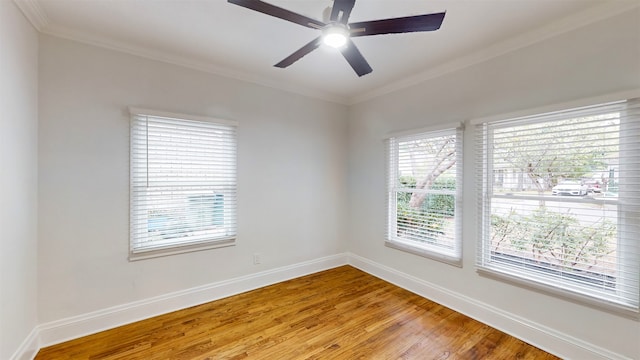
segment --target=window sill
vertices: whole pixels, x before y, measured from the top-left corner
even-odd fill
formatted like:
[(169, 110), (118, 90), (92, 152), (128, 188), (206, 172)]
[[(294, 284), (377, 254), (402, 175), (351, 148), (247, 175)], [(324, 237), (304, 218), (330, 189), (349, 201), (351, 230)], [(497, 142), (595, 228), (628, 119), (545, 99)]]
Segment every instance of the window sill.
[(626, 305), (602, 298), (571, 290), (550, 285), (538, 280), (534, 277), (529, 278), (527, 277), (510, 274), (499, 268), (491, 267), (482, 267), (478, 266), (476, 270), (479, 275), (497, 280), (502, 281), (528, 289), (544, 293), (591, 307), (597, 309), (606, 311), (610, 313), (626, 317), (640, 322), (640, 310), (632, 305)]
[(129, 254), (129, 261), (135, 261), (147, 259), (167, 256), (212, 249), (233, 246), (235, 246), (235, 238), (220, 240), (184, 245), (177, 245), (161, 248), (138, 250), (131, 250)]
[(385, 240), (385, 246), (398, 250), (406, 252), (441, 262), (458, 267), (462, 268), (462, 258), (451, 255), (438, 252), (430, 250), (426, 248), (402, 242), (395, 241), (391, 240)]

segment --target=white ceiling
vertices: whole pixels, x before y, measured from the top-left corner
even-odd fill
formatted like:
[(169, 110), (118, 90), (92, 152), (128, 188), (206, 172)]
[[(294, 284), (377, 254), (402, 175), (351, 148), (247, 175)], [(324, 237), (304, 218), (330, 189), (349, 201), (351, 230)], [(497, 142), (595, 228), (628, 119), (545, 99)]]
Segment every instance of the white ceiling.
[[(359, 78), (336, 49), (319, 48), (284, 70), (272, 66), (319, 35), (319, 31), (307, 28), (228, 3), (224, 0), (15, 0), (35, 26), (45, 33), (99, 45), (220, 74), (343, 103), (353, 103), (452, 70), (466, 66), (640, 5), (638, 0), (418, 0), (357, 0), (349, 21), (361, 21), (447, 11), (444, 21), (439, 31), (430, 32), (357, 37), (354, 41), (373, 69), (372, 73)], [(266, 0), (273, 4), (310, 17), (322, 20), (322, 10), (333, 2), (326, 0)]]

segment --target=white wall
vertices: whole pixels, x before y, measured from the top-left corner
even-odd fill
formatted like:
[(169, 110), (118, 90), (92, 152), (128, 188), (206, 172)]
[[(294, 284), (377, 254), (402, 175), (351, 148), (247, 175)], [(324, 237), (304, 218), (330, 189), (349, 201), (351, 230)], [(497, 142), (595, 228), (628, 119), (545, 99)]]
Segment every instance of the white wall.
[(37, 126), (38, 112), (37, 108), (38, 68), (38, 35), (13, 2), (0, 1), (0, 224), (0, 359), (9, 359), (37, 324), (37, 262)]
[[(346, 251), (346, 140), (347, 134), (346, 107), (289, 93), (48, 36), (42, 36), (40, 44), (40, 89), (39, 258), (39, 319), (43, 323), (252, 273), (336, 254)], [(172, 112), (239, 120), (238, 156), (239, 228), (236, 246), (132, 262), (128, 262), (129, 170), (129, 130), (128, 105)], [(253, 265), (252, 255), (255, 251), (261, 254), (262, 265)]]
[(477, 240), (476, 227), (476, 190), (473, 178), (475, 170), (473, 144), (474, 130), (469, 125), (465, 132), (463, 221), (464, 265), (461, 269), (389, 248), (384, 246), (385, 220), (385, 170), (383, 138), (390, 132), (424, 127), (430, 124), (460, 121), (521, 110), (636, 88), (640, 88), (640, 12), (637, 10), (579, 29), (465, 69), (433, 79), (419, 85), (358, 104), (350, 108), (349, 133), (349, 248), (351, 252), (383, 265), (426, 281), (474, 300), (485, 303), (584, 342), (630, 358), (640, 359), (640, 322), (632, 320), (537, 292), (480, 276), (474, 271), (474, 258)]
[[(421, 127), (434, 123), (464, 120), (640, 87), (640, 13), (636, 11), (583, 28), (480, 64), (431, 80), (426, 83), (347, 108), (343, 106), (43, 35), (39, 47), (39, 145), (38, 192), (39, 235), (37, 264), (26, 255), (35, 252), (35, 229), (24, 222), (30, 217), (5, 213), (5, 196), (15, 200), (25, 215), (36, 211), (34, 180), (36, 169), (34, 123), (37, 79), (31, 70), (37, 65), (33, 30), (27, 30), (11, 4), (0, 5), (1, 48), (15, 49), (23, 58), (10, 69), (2, 65), (2, 136), (9, 133), (13, 139), (0, 143), (2, 158), (2, 256), (2, 290), (6, 285), (5, 275), (20, 271), (19, 279), (7, 288), (20, 294), (0, 295), (2, 335), (0, 358), (11, 353), (34, 325), (35, 271), (38, 267), (38, 323), (45, 323), (142, 299), (346, 251), (377, 262), (588, 343), (631, 358), (640, 358), (637, 340), (639, 322), (476, 275), (474, 270), (476, 189), (473, 180), (473, 128), (465, 132), (464, 267), (460, 269), (384, 247), (384, 150), (382, 140), (388, 132)], [(128, 124), (127, 105), (239, 120), (239, 235), (238, 246), (128, 263)], [(11, 132), (5, 132), (5, 113), (26, 120)], [(18, 161), (22, 178), (5, 174), (5, 161)], [(252, 265), (252, 253), (261, 252), (263, 265)], [(13, 229), (26, 240), (24, 244), (11, 242)], [(13, 334), (4, 347), (7, 327)], [(5, 180), (18, 187), (8, 191)], [(12, 229), (5, 230), (5, 221), (11, 220)], [(5, 160), (5, 153), (21, 154)]]

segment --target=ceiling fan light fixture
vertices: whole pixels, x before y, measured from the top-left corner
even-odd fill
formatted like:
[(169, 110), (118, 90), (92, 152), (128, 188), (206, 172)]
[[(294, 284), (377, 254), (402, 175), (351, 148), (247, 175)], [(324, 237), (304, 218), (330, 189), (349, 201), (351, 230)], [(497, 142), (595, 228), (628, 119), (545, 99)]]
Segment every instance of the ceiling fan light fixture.
[(438, 30), (444, 21), (445, 12), (356, 22), (349, 22), (350, 14), (354, 7), (356, 0), (327, 0), (333, 4), (323, 11), (323, 22), (274, 5), (261, 0), (227, 0), (228, 2), (271, 16), (309, 28), (322, 31), (321, 35), (273, 66), (280, 68), (286, 68), (322, 45), (338, 48), (343, 56), (359, 77), (373, 72), (371, 67), (350, 38), (366, 36), (431, 31)]
[(323, 35), (322, 40), (324, 44), (335, 48), (339, 48), (345, 45), (349, 36), (349, 30), (344, 26), (335, 24), (328, 27), (323, 31)]

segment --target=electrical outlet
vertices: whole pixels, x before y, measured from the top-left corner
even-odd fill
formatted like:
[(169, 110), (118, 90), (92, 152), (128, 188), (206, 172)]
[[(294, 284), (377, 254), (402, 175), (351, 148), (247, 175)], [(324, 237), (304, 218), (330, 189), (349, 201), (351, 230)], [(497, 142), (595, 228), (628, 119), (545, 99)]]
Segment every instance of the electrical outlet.
[(254, 265), (260, 264), (261, 262), (261, 257), (259, 253), (254, 253), (253, 256), (253, 261)]

